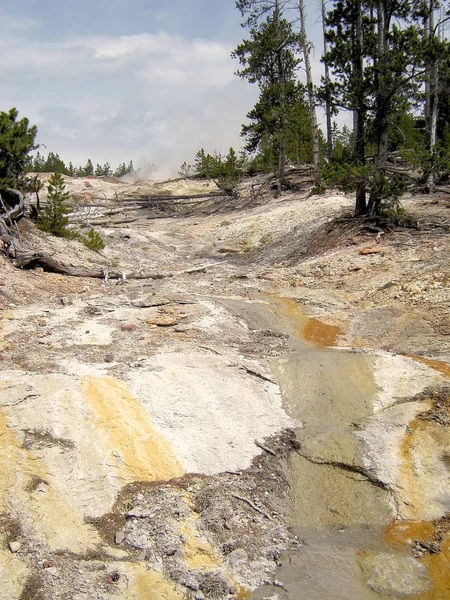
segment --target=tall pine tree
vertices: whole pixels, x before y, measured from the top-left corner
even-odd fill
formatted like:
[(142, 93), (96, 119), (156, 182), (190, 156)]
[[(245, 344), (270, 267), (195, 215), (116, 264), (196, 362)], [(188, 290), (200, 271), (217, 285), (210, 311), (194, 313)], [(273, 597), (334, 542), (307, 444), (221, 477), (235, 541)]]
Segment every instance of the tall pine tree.
[(278, 165), (278, 186), (280, 191), (285, 177), (287, 124), (294, 108), (298, 93), (295, 76), (299, 60), (295, 53), (298, 45), (298, 38), (294, 33), (291, 25), (282, 15), (280, 0), (275, 0), (262, 3), (257, 0), (237, 0), (236, 5), (246, 19), (243, 24), (249, 27), (250, 39), (243, 41), (231, 55), (240, 61), (242, 68), (236, 74), (252, 83), (256, 83), (260, 89), (260, 97), (253, 110), (248, 114), (251, 124), (243, 127), (242, 133), (246, 139), (246, 149), (250, 152), (263, 148), (271, 154)]

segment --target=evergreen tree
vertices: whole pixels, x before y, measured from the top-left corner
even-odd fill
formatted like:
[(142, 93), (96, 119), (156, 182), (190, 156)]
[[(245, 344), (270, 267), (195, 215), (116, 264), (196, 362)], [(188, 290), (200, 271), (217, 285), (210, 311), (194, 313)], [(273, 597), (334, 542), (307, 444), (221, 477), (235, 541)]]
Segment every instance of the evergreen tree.
[(107, 162), (103, 165), (97, 164), (95, 171), (95, 176), (100, 176), (109, 177), (113, 175), (113, 171), (112, 170), (109, 162)]
[[(395, 149), (395, 138), (399, 129), (399, 117), (408, 113), (411, 98), (419, 99), (424, 74), (436, 51), (436, 39), (431, 43), (422, 15), (429, 14), (431, 0), (379, 0), (372, 2), (365, 0), (339, 0), (334, 2), (327, 18), (329, 51), (325, 58), (333, 73), (334, 79), (328, 91), (336, 107), (352, 110), (354, 117), (353, 140), (353, 163), (348, 170), (359, 167), (355, 214), (379, 214), (384, 199), (395, 198), (402, 190), (400, 182), (388, 174), (386, 167), (390, 150)], [(365, 167), (367, 139), (372, 141), (374, 158), (371, 169)], [(366, 188), (370, 194), (367, 205), (365, 198)], [(444, 47), (449, 47), (440, 45), (440, 51), (445, 57)], [(409, 120), (402, 119), (405, 126)]]
[(94, 174), (94, 168), (91, 159), (88, 159), (87, 162), (84, 167), (79, 166), (76, 172), (78, 176), (82, 177), (93, 176)]
[(188, 164), (185, 160), (180, 167), (178, 173), (180, 177), (190, 177), (194, 175), (195, 175), (195, 168), (192, 164)]
[(316, 96), (314, 88), (310, 58), (310, 45), (307, 38), (304, 0), (298, 0), (298, 4), (300, 16), (300, 45), (303, 53), (305, 68), (307, 83), (307, 92), (309, 109), (309, 113), (311, 125), (311, 133), (313, 149), (313, 159), (315, 187), (319, 188), (321, 185), (319, 132), (316, 111)]
[(450, 45), (449, 41), (443, 39), (442, 28), (444, 22), (450, 18), (450, 12), (447, 5), (447, 14), (443, 13), (443, 5), (447, 4), (438, 0), (424, 0), (423, 4), (419, 13), (423, 21), (424, 35), (424, 66), (425, 96), (424, 115), (425, 133), (424, 137), (427, 153), (427, 166), (424, 173), (424, 177), (428, 191), (433, 191), (436, 177), (439, 177), (439, 172), (443, 165), (440, 156), (442, 147), (439, 139), (440, 115), (442, 108), (442, 99), (448, 97), (448, 86), (445, 94), (446, 82), (448, 85)]
[(62, 175), (68, 174), (67, 168), (64, 162), (57, 153), (49, 152), (48, 156), (44, 163), (40, 172), (46, 172), (51, 173), (49, 172), (64, 174)]
[(202, 147), (196, 154), (195, 158), (194, 167), (195, 174), (200, 177), (205, 177), (210, 178), (212, 173), (214, 159), (210, 154), (206, 154), (204, 149)]
[(216, 150), (213, 155), (205, 153), (203, 148), (197, 152), (194, 167), (189, 166), (197, 176), (206, 177), (213, 180), (219, 188), (229, 195), (234, 195), (237, 186), (243, 174), (243, 158), (239, 157), (233, 148), (230, 148), (228, 154), (224, 157)]
[(114, 177), (121, 177), (125, 175), (127, 171), (126, 170), (126, 166), (124, 162), (118, 166), (114, 172)]
[(60, 173), (53, 173), (48, 184), (48, 197), (46, 206), (39, 216), (38, 221), (38, 227), (43, 230), (61, 237), (71, 237), (71, 233), (67, 228), (69, 220), (67, 215), (72, 211), (67, 204), (69, 198), (69, 194), (66, 190), (63, 178)]
[(8, 112), (0, 112), (0, 189), (17, 186), (19, 178), (28, 166), (30, 161), (29, 153), (37, 148), (35, 141), (37, 130), (36, 126), (30, 126), (27, 118), (18, 119), (18, 112), (15, 108), (11, 108)]
[(237, 0), (236, 5), (246, 19), (244, 25), (249, 27), (250, 39), (244, 41), (233, 51), (232, 56), (240, 61), (242, 68), (236, 74), (252, 83), (256, 83), (260, 89), (260, 97), (254, 109), (247, 115), (253, 123), (243, 127), (242, 133), (246, 140), (246, 148), (249, 152), (271, 146), (270, 153), (278, 163), (279, 190), (284, 179), (286, 152), (286, 137), (289, 114), (293, 107), (292, 101), (296, 84), (295, 75), (299, 60), (295, 53), (298, 47), (298, 37), (294, 34), (291, 23), (283, 18), (279, 0), (268, 1), (263, 3), (258, 0)]
[(117, 177), (121, 177), (128, 174), (135, 172), (134, 168), (133, 161), (130, 161), (126, 166), (125, 162), (121, 163), (114, 172), (113, 176)]
[(366, 182), (363, 176), (366, 157), (365, 148), (367, 132), (367, 118), (372, 90), (372, 74), (369, 74), (370, 57), (374, 48), (374, 22), (371, 12), (366, 11), (361, 0), (336, 1), (326, 17), (326, 39), (329, 49), (328, 53), (324, 56), (324, 62), (331, 71), (334, 77), (333, 81), (329, 80), (323, 92), (324, 98), (328, 100), (336, 112), (339, 108), (353, 112), (353, 152), (345, 156), (353, 163), (352, 169), (355, 174), (360, 170), (361, 176), (357, 176), (355, 181), (356, 191), (355, 215), (362, 215), (367, 211), (366, 196)]
[(88, 232), (87, 237), (81, 237), (82, 243), (88, 248), (92, 250), (97, 252), (105, 247), (103, 240), (98, 232), (91, 227)]
[(34, 156), (30, 157), (30, 159), (27, 163), (24, 170), (28, 173), (38, 173), (43, 172), (43, 166), (45, 162), (45, 159), (43, 155), (42, 156), (38, 150)]

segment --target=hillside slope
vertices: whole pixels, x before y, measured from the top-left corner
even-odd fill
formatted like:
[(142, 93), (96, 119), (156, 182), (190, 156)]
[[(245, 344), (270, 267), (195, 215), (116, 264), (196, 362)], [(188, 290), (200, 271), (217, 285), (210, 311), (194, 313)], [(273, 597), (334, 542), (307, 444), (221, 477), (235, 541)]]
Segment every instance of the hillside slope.
[[(170, 196), (202, 196), (215, 190), (198, 182), (143, 183), (131, 200), (121, 198), (123, 182), (78, 181), (76, 187), (95, 189), (90, 211), (73, 187), (74, 222), (86, 226), (94, 220), (107, 246), (100, 254), (89, 251), (78, 242), (52, 238), (24, 219), (19, 226), (23, 243), (72, 266), (96, 265), (104, 269), (105, 279), (73, 278), (37, 270), (19, 270), (0, 255), (0, 567), (3, 575), (0, 600), (228, 598), (340, 599), (445, 597), (450, 540), (446, 513), (450, 512), (448, 459), (450, 418), (448, 384), (450, 375), (449, 200), (445, 195), (404, 198), (404, 206), (419, 222), (419, 229), (395, 229), (380, 236), (349, 221), (353, 200), (343, 195), (309, 196), (307, 187), (274, 199), (268, 194), (252, 195), (250, 183), (239, 201), (213, 195), (170, 208)], [(129, 273), (153, 273), (153, 278), (127, 279)], [(110, 270), (123, 272), (122, 280), (107, 279)], [(155, 211), (154, 197), (165, 199)]]

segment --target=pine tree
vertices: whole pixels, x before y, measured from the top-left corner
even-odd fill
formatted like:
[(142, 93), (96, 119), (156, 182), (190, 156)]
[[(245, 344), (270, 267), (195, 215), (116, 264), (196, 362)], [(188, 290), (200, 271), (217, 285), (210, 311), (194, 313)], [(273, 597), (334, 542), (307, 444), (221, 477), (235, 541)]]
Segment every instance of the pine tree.
[(196, 154), (195, 158), (194, 167), (194, 171), (197, 176), (210, 178), (212, 173), (213, 167), (213, 158), (210, 154), (206, 154), (204, 149), (202, 147)]
[[(279, 0), (268, 1), (263, 3), (258, 0), (237, 0), (236, 5), (245, 19), (244, 25), (249, 27), (250, 39), (244, 41), (233, 51), (232, 56), (240, 61), (242, 68), (236, 74), (252, 83), (256, 83), (260, 89), (260, 97), (254, 109), (247, 116), (253, 121), (252, 125), (243, 127), (242, 134), (247, 139), (246, 148), (250, 151), (270, 145), (270, 152), (278, 164), (278, 187), (280, 191), (284, 179), (286, 152), (287, 123), (292, 106), (291, 101), (296, 84), (295, 75), (299, 60), (295, 53), (298, 46), (298, 37), (294, 34), (291, 23), (283, 18)], [(263, 121), (269, 130), (262, 126)]]
[(109, 162), (107, 162), (103, 165), (98, 164), (96, 165), (95, 174), (96, 176), (100, 176), (109, 177), (113, 175), (113, 171), (112, 170)]
[(126, 174), (126, 166), (124, 162), (118, 166), (114, 172), (114, 177), (121, 177)]
[(86, 247), (92, 250), (97, 252), (105, 247), (103, 240), (98, 232), (91, 227), (86, 237), (82, 237), (81, 240)]
[(94, 175), (94, 168), (91, 159), (88, 159), (87, 162), (84, 167), (81, 167), (81, 166), (77, 168), (76, 172), (79, 177), (83, 177), (92, 176)]
[[(426, 5), (422, 0), (378, 0), (371, 2), (364, 0), (339, 0), (334, 2), (327, 18), (329, 51), (325, 58), (333, 73), (334, 79), (328, 90), (336, 107), (352, 110), (354, 118), (353, 138), (354, 148), (352, 168), (359, 167), (355, 214), (379, 214), (384, 200), (398, 196), (402, 187), (399, 181), (389, 175), (387, 168), (389, 152), (392, 146), (393, 127), (400, 108), (407, 106), (411, 98), (419, 99), (426, 61), (430, 54), (430, 48), (420, 19)], [(368, 169), (364, 165), (366, 158), (365, 142), (369, 137), (374, 147), (372, 167)], [(365, 198), (366, 188), (370, 193), (368, 204)]]
[(30, 126), (27, 118), (18, 119), (18, 112), (15, 108), (11, 108), (8, 112), (0, 112), (0, 189), (17, 186), (18, 181), (30, 160), (29, 153), (36, 149), (35, 139), (37, 132), (36, 126)]
[(237, 186), (240, 181), (243, 174), (243, 159), (236, 154), (235, 150), (231, 147), (225, 158), (217, 149), (213, 155), (205, 153), (203, 148), (197, 152), (194, 166), (189, 165), (189, 167), (197, 176), (206, 177), (213, 180), (219, 188), (223, 190), (228, 195), (234, 195)]
[[(370, 12), (365, 11), (362, 0), (352, 1), (347, 0), (334, 3), (334, 7), (328, 13), (326, 19), (327, 30), (326, 35), (329, 51), (324, 57), (324, 62), (331, 71), (334, 77), (333, 83), (329, 81), (323, 92), (324, 97), (331, 103), (335, 111), (339, 108), (352, 111), (353, 115), (353, 156), (348, 156), (357, 168), (364, 174), (365, 157), (365, 145), (367, 133), (367, 114), (369, 109), (372, 90), (372, 75), (369, 71), (370, 55), (373, 50), (373, 32), (374, 22)], [(367, 211), (366, 195), (366, 183), (363, 177), (356, 177), (356, 189), (355, 215), (362, 215)]]
[(71, 233), (67, 228), (69, 220), (67, 215), (72, 211), (66, 204), (69, 198), (69, 194), (65, 188), (64, 180), (61, 174), (57, 173), (53, 173), (48, 184), (48, 197), (46, 206), (38, 218), (38, 227), (42, 230), (61, 237), (71, 237)]

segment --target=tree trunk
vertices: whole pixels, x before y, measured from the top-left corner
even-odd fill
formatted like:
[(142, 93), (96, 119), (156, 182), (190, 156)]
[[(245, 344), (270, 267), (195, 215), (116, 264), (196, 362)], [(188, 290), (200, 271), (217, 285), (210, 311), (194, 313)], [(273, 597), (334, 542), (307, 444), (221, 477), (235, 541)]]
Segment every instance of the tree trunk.
[[(326, 141), (327, 139), (325, 155), (327, 159), (330, 160), (332, 155), (333, 146), (332, 137), (332, 127), (331, 102), (329, 89), (330, 79), (328, 62), (324, 62), (325, 88), (325, 104), (326, 126)], [(325, 57), (328, 51), (326, 37), (326, 19), (325, 0), (321, 0), (321, 8), (322, 28), (324, 44), (324, 55)]]
[[(435, 185), (435, 152), (437, 136), (438, 104), (438, 94), (439, 70), (438, 59), (433, 56), (428, 62), (426, 66), (425, 81), (425, 126), (426, 142), (430, 155), (430, 163), (429, 172), (427, 178), (427, 188), (429, 192), (433, 192)], [(434, 14), (435, 16), (435, 0), (428, 0), (427, 11), (427, 15), (425, 25), (425, 34), (427, 38), (429, 48), (431, 47), (435, 33), (434, 29), (435, 25)]]
[(430, 126), (429, 138), (430, 160), (430, 170), (427, 182), (427, 187), (431, 193), (435, 188), (435, 159), (437, 135), (438, 109), (438, 62), (434, 60), (434, 65), (432, 66), (431, 95), (431, 103)]
[(373, 172), (373, 180), (371, 186), (368, 213), (372, 215), (378, 214), (382, 198), (385, 179), (384, 174), (388, 154), (389, 132), (389, 118), (391, 101), (388, 86), (389, 77), (387, 61), (388, 53), (388, 40), (389, 22), (386, 1), (382, 0), (377, 0), (377, 49), (375, 69), (375, 115), (374, 122), (376, 145)]
[[(364, 69), (363, 60), (363, 46), (364, 42), (363, 35), (361, 2), (355, 2), (355, 34), (352, 64), (353, 70), (355, 98), (355, 104), (353, 114), (353, 120), (354, 150), (359, 166), (363, 167), (365, 163), (365, 123), (366, 117), (364, 91), (363, 84)], [(365, 214), (367, 209), (366, 196), (366, 183), (362, 178), (356, 188), (355, 211), (355, 216), (359, 216)]]
[(313, 153), (314, 179), (316, 187), (320, 185), (320, 160), (319, 137), (314, 94), (312, 74), (310, 61), (305, 19), (304, 0), (299, 0), (300, 25), (301, 31), (300, 40), (305, 63), (309, 109), (312, 131)]
[(277, 59), (280, 83), (280, 110), (279, 121), (280, 131), (279, 154), (278, 177), (278, 193), (281, 193), (282, 188), (285, 178), (286, 151), (285, 134), (285, 76), (282, 55), (283, 48), (282, 47), (280, 13), (279, 0), (275, 0), (275, 18), (276, 30), (277, 52)]

